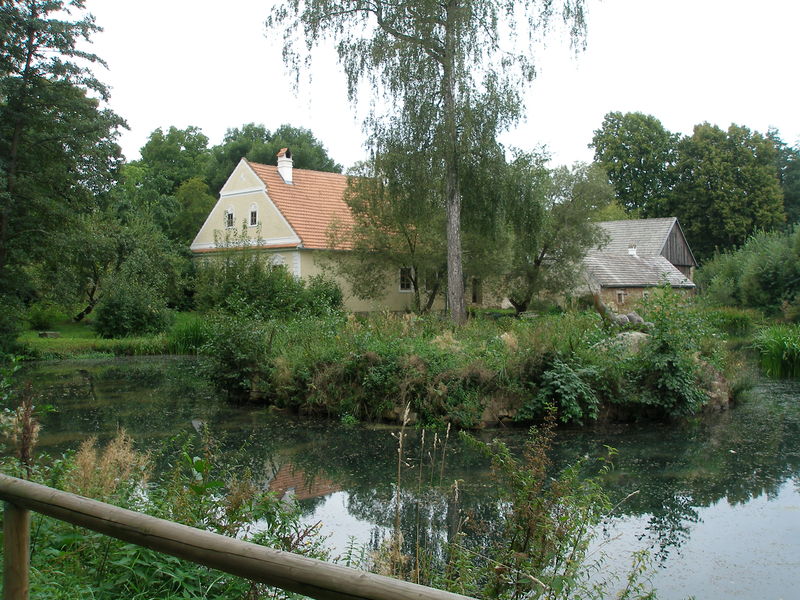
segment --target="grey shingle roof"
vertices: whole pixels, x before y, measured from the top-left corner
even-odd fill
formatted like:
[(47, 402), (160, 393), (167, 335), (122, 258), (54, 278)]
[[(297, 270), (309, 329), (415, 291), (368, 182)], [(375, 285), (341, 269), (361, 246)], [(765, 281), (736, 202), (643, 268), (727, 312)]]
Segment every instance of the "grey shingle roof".
[(603, 229), (610, 239), (607, 245), (600, 249), (593, 249), (589, 255), (595, 255), (601, 253), (621, 254), (626, 255), (630, 245), (634, 244), (638, 255), (644, 257), (652, 257), (660, 255), (669, 236), (677, 221), (676, 217), (613, 221), (601, 222), (597, 224)]
[(658, 286), (668, 282), (672, 287), (693, 288), (694, 284), (663, 256), (633, 256), (627, 255), (627, 246), (625, 254), (596, 253), (588, 255), (583, 261), (587, 272), (595, 282), (603, 287), (647, 287)]

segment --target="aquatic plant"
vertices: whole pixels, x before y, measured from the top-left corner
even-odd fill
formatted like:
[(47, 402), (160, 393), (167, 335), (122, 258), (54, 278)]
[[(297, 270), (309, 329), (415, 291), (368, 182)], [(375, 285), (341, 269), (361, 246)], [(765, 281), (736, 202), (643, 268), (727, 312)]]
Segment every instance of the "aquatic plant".
[(800, 325), (794, 324), (779, 324), (763, 328), (754, 336), (753, 345), (759, 352), (761, 365), (767, 375), (774, 377), (800, 377)]

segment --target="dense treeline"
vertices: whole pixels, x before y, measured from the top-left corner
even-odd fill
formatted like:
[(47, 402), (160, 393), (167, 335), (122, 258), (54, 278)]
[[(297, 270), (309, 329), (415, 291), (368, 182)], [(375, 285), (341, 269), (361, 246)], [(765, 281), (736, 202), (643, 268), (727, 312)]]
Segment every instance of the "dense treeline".
[(691, 135), (681, 136), (666, 130), (656, 117), (639, 113), (607, 113), (600, 128), (595, 131), (592, 144), (595, 150), (595, 159), (607, 172), (619, 202), (630, 215), (647, 218), (677, 216), (698, 259), (702, 261), (711, 257), (716, 250), (723, 251), (739, 247), (756, 231), (779, 229), (797, 222), (800, 208), (800, 145), (790, 146), (782, 141), (776, 129), (764, 134), (733, 124), (726, 130), (708, 123), (696, 125)]

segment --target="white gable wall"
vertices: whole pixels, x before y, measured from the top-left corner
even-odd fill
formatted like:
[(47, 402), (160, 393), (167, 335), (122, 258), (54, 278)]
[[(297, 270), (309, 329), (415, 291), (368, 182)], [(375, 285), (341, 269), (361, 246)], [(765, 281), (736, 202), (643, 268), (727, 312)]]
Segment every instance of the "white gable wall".
[[(222, 239), (226, 232), (240, 234), (243, 224), (248, 238), (263, 245), (298, 245), (302, 241), (270, 199), (263, 181), (255, 174), (246, 161), (242, 159), (221, 190), (220, 197), (201, 228), (191, 246), (192, 251), (212, 249), (216, 247), (216, 238)], [(257, 225), (250, 226), (250, 213), (253, 206), (257, 212)], [(227, 228), (226, 212), (233, 212), (233, 227)]]

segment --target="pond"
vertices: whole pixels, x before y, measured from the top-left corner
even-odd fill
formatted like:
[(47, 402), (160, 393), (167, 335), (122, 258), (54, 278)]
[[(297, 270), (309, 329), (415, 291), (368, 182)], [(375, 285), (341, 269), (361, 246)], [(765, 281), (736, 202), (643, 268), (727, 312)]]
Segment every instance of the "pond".
[[(654, 584), (663, 600), (695, 596), (698, 600), (795, 597), (800, 564), (800, 384), (793, 382), (763, 381), (755, 388), (750, 400), (728, 411), (680, 424), (619, 425), (558, 431), (553, 458), (560, 465), (604, 454), (606, 445), (617, 449), (613, 470), (603, 481), (613, 500), (623, 501), (601, 535), (611, 568), (625, 568), (630, 551), (648, 547), (655, 558)], [(393, 525), (394, 511), (389, 509), (397, 479), (397, 426), (344, 424), (283, 414), (263, 407), (235, 406), (214, 395), (195, 373), (195, 360), (164, 357), (153, 359), (106, 359), (42, 363), (26, 368), (19, 380), (31, 382), (38, 404), (53, 406), (43, 417), (39, 448), (52, 453), (74, 448), (88, 436), (110, 439), (122, 427), (144, 448), (155, 448), (195, 435), (206, 424), (226, 459), (250, 470), (256, 480), (296, 499), (309, 522), (321, 521), (332, 545), (342, 551), (352, 535), (358, 544), (375, 545)], [(456, 436), (427, 431), (423, 448), (422, 433), (412, 429), (406, 442), (407, 454), (424, 456), (422, 470), (402, 470), (403, 512), (417, 511), (419, 498), (427, 499), (420, 518), (432, 532), (430, 544), (437, 544), (437, 533), (448, 530), (448, 492), (453, 480), (460, 480), (461, 508), (491, 519), (491, 480), (486, 460)], [(474, 435), (486, 441), (498, 436), (513, 448), (519, 448), (527, 435), (523, 429), (484, 430)]]

